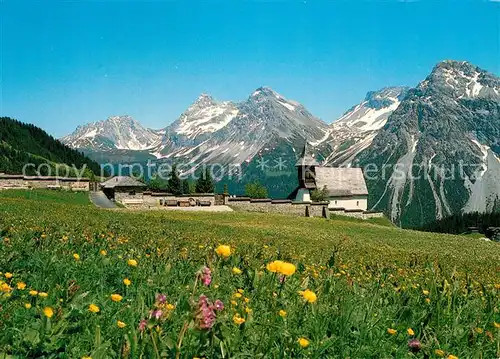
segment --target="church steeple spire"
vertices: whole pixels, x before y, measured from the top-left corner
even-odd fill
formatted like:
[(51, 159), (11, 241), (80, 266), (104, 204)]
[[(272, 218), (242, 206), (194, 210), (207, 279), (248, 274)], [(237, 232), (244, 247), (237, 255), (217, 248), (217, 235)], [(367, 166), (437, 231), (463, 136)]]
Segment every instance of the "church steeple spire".
[(311, 152), (309, 152), (307, 140), (304, 145), (302, 153), (295, 166), (297, 167), (308, 166), (308, 167), (315, 166), (319, 166), (319, 164), (316, 160), (314, 156)]

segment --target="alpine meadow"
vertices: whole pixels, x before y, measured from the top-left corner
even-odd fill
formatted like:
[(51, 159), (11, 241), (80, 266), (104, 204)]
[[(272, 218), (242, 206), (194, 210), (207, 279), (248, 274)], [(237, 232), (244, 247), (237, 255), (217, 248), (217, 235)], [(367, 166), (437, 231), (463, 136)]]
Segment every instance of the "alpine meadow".
[(498, 355), (500, 332), (498, 265), (500, 261), (500, 250), (497, 244), (472, 241), (465, 237), (405, 231), (384, 223), (372, 223), (338, 217), (327, 222), (322, 220), (235, 212), (226, 214), (107, 211), (96, 209), (79, 194), (48, 192), (3, 191), (1, 195), (0, 210), (2, 289), (1, 346), (5, 357), (152, 357), (207, 357), (438, 357), (491, 358)]
[(500, 359), (500, 1), (290, 1), (0, 1), (0, 359)]

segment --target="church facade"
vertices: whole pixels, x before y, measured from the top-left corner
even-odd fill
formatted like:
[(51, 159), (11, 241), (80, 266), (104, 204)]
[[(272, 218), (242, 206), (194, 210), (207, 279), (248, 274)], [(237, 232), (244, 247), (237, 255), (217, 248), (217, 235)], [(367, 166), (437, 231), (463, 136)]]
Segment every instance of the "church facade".
[(311, 202), (312, 198), (311, 194), (316, 190), (326, 192), (326, 199), (329, 203), (328, 207), (332, 209), (337, 209), (366, 211), (368, 207), (368, 192), (362, 169), (358, 168), (340, 168), (320, 165), (309, 151), (306, 143), (302, 153), (296, 164), (298, 175), (299, 186), (288, 198), (300, 202)]

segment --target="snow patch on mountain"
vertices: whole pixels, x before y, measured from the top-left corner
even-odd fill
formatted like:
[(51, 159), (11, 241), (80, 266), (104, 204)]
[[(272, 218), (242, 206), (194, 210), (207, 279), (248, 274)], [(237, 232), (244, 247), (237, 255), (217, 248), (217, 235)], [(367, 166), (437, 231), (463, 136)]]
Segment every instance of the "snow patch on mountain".
[(408, 89), (404, 87), (389, 87), (377, 91), (369, 92), (363, 101), (349, 110), (337, 120), (332, 123), (328, 131), (321, 140), (313, 144), (313, 146), (320, 146), (323, 144), (329, 144), (333, 149), (330, 155), (326, 158), (325, 162), (334, 165), (351, 166), (354, 158), (362, 151), (370, 146), (376, 134), (386, 124), (389, 117), (399, 106)]
[(216, 132), (227, 125), (238, 115), (239, 111), (232, 102), (217, 102), (210, 95), (203, 94), (190, 106), (171, 127), (173, 133), (185, 136), (191, 139), (203, 134)]
[(474, 144), (479, 147), (482, 154), (481, 163), (481, 169), (478, 169), (475, 174), (473, 179), (466, 178), (465, 185), (469, 192), (470, 196), (464, 208), (464, 212), (491, 212), (500, 195), (500, 183), (498, 180), (500, 177), (500, 159), (495, 152), (493, 152), (489, 146), (481, 144), (477, 140), (471, 139)]
[(126, 116), (112, 116), (105, 120), (78, 127), (73, 133), (61, 139), (62, 142), (73, 148), (90, 149), (94, 150), (98, 149), (105, 150), (127, 150), (140, 151), (149, 149), (159, 145), (162, 136), (155, 131), (144, 127), (131, 117)]
[(333, 124), (335, 128), (340, 125), (344, 125), (349, 127), (353, 127), (363, 132), (368, 131), (376, 131), (383, 127), (387, 121), (388, 116), (399, 107), (400, 102), (399, 98), (390, 97), (386, 98), (393, 103), (389, 106), (378, 109), (367, 107), (368, 102), (366, 101), (357, 106), (354, 111), (346, 114)]

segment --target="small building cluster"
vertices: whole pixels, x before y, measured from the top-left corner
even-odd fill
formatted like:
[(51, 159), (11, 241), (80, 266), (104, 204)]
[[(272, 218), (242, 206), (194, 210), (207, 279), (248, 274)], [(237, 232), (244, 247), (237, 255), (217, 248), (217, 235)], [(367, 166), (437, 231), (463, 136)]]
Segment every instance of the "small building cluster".
[(91, 182), (85, 178), (31, 177), (19, 175), (12, 175), (0, 174), (0, 189), (17, 188), (36, 188), (59, 189), (78, 191), (101, 190), (109, 200), (118, 202), (128, 207), (148, 208), (171, 207), (203, 207), (221, 205), (228, 205), (234, 208), (242, 210), (267, 213), (279, 213), (302, 216), (316, 216), (329, 217), (330, 212), (364, 219), (383, 216), (382, 213), (367, 211), (368, 199), (368, 191), (362, 170), (358, 168), (339, 168), (320, 165), (308, 148), (306, 143), (296, 164), (299, 186), (285, 199), (271, 199), (267, 198), (253, 199), (245, 197), (235, 197), (227, 194), (202, 193), (176, 196), (168, 193), (153, 193), (147, 190), (146, 184), (130, 176), (116, 176), (108, 179), (101, 183)]

